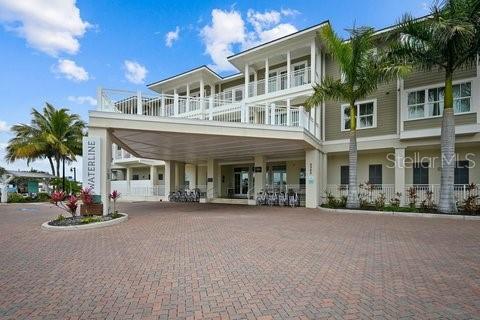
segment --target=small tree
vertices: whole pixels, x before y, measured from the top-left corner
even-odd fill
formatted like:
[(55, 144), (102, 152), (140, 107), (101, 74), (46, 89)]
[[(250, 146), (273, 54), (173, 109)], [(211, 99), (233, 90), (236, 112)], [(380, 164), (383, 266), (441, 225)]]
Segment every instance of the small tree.
[(78, 199), (75, 195), (71, 195), (67, 197), (64, 192), (60, 191), (54, 191), (51, 195), (51, 201), (54, 205), (63, 210), (69, 213), (72, 217), (76, 217), (76, 213), (78, 206)]

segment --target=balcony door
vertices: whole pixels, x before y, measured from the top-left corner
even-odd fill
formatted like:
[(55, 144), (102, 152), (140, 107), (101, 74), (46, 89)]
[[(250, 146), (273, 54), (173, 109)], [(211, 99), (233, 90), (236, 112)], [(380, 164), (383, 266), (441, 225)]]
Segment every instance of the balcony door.
[(293, 80), (294, 86), (300, 86), (306, 84), (308, 79), (307, 80), (306, 67), (306, 63), (299, 63), (301, 64), (294, 65), (293, 70), (294, 82)]

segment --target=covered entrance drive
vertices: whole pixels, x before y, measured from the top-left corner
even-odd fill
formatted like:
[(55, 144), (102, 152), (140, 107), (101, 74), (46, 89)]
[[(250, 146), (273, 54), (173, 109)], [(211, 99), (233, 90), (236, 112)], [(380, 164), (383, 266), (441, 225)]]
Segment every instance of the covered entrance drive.
[[(318, 139), (302, 128), (292, 127), (276, 127), (265, 125), (253, 127), (243, 123), (215, 123), (194, 119), (148, 119), (135, 116), (129, 119), (129, 115), (97, 112), (91, 112), (90, 116), (91, 122), (89, 136), (99, 136), (109, 145), (113, 142), (137, 157), (165, 161), (165, 170), (164, 177), (166, 194), (185, 187), (201, 189), (206, 202), (212, 202), (218, 199), (244, 199), (246, 203), (254, 203), (255, 196), (268, 187), (286, 191), (291, 188), (304, 193), (304, 202), (307, 207), (318, 207), (321, 195), (321, 184), (325, 183), (320, 177), (320, 172), (326, 164), (326, 157), (319, 149)], [(107, 159), (112, 159), (108, 147), (103, 146)], [(105, 170), (109, 173), (109, 161), (104, 161)], [(106, 183), (102, 185), (106, 191), (110, 187)]]

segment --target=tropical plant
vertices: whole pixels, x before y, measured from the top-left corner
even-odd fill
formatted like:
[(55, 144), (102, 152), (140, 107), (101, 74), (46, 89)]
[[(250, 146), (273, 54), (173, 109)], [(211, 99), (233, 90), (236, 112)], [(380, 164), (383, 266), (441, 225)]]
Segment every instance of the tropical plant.
[(51, 201), (54, 205), (63, 210), (71, 214), (72, 217), (75, 217), (78, 205), (78, 199), (75, 195), (71, 195), (67, 197), (65, 193), (62, 191), (54, 191), (51, 195)]
[(391, 45), (390, 57), (398, 63), (405, 65), (412, 65), (420, 70), (427, 71), (434, 69), (442, 70), (445, 74), (444, 89), (443, 117), (441, 131), (441, 148), (442, 160), (440, 197), (438, 207), (439, 212), (446, 213), (453, 213), (457, 212), (456, 202), (454, 196), (455, 137), (454, 103), (453, 76), (455, 71), (476, 63), (477, 56), (480, 52), (480, 0), (448, 0), (437, 2), (432, 7), (430, 15), (424, 19), (415, 19), (408, 14), (403, 17), (398, 28), (387, 37), (397, 40)]
[(81, 120), (79, 115), (69, 113), (68, 108), (56, 109), (51, 105), (47, 103), (42, 112), (35, 109), (31, 111), (32, 118), (30, 124), (20, 124), (14, 125), (11, 129), (14, 136), (8, 143), (5, 157), (8, 162), (12, 162), (19, 159), (27, 160), (27, 163), (41, 159), (48, 159), (51, 169), (53, 175), (60, 176), (60, 166), (63, 161), (71, 162), (76, 160), (76, 156), (81, 155), (82, 149), (82, 139), (85, 129), (85, 123)]
[(415, 209), (416, 207), (418, 197), (417, 190), (416, 188), (412, 186), (407, 189), (407, 195), (409, 203), (409, 207), (412, 209)]
[(115, 190), (110, 193), (109, 198), (110, 199), (113, 201), (113, 211), (112, 215), (114, 216), (117, 215), (116, 205), (116, 201), (117, 201), (121, 194), (116, 190)]
[(343, 76), (339, 79), (328, 76), (320, 83), (314, 84), (314, 94), (306, 100), (306, 106), (310, 108), (318, 106), (325, 100), (331, 100), (345, 102), (349, 104), (349, 134), (350, 138), (349, 149), (349, 184), (346, 208), (358, 208), (360, 204), (358, 196), (357, 175), (357, 109), (356, 105), (359, 100), (363, 99), (377, 89), (378, 84), (395, 77), (406, 68), (400, 65), (396, 68), (391, 68), (385, 59), (382, 51), (377, 48), (373, 29), (368, 27), (359, 27), (348, 30), (351, 38), (347, 41), (342, 41), (329, 25), (319, 30), (319, 36), (326, 47), (328, 52), (338, 64)]

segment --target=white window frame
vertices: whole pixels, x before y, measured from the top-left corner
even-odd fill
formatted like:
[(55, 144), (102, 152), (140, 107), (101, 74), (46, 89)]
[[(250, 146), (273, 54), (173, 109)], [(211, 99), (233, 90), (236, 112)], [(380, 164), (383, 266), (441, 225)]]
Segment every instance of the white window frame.
[[(365, 100), (356, 102), (357, 110), (357, 115), (356, 119), (357, 123), (356, 129), (359, 130), (376, 128), (377, 126), (377, 99), (373, 99), (369, 100)], [(367, 104), (365, 103), (373, 103), (373, 121), (372, 126), (364, 127), (360, 127), (360, 119), (359, 114), (360, 110), (359, 105), (363, 104)], [(350, 107), (350, 105), (348, 104), (342, 104), (340, 109), (341, 113), (341, 131), (346, 132), (350, 131), (350, 129), (346, 129), (344, 126), (345, 122), (345, 112), (344, 114), (345, 109)]]
[[(431, 85), (412, 88), (405, 90), (402, 97), (403, 103), (402, 102), (403, 110), (403, 117), (404, 121), (412, 121), (429, 119), (440, 118), (444, 115), (442, 110), (442, 114), (434, 116), (428, 116), (428, 90), (442, 87), (446, 84), (442, 83), (437, 83)], [(409, 111), (408, 98), (409, 94), (418, 91), (425, 91), (424, 113), (424, 117), (412, 118), (409, 117)], [(470, 98), (470, 110), (465, 112), (455, 112), (455, 115), (461, 115), (475, 113), (477, 107), (475, 104), (477, 94), (476, 89), (477, 81), (476, 83), (476, 78), (466, 78), (464, 79), (459, 79), (452, 82), (453, 85), (456, 85), (470, 82), (471, 89)]]

